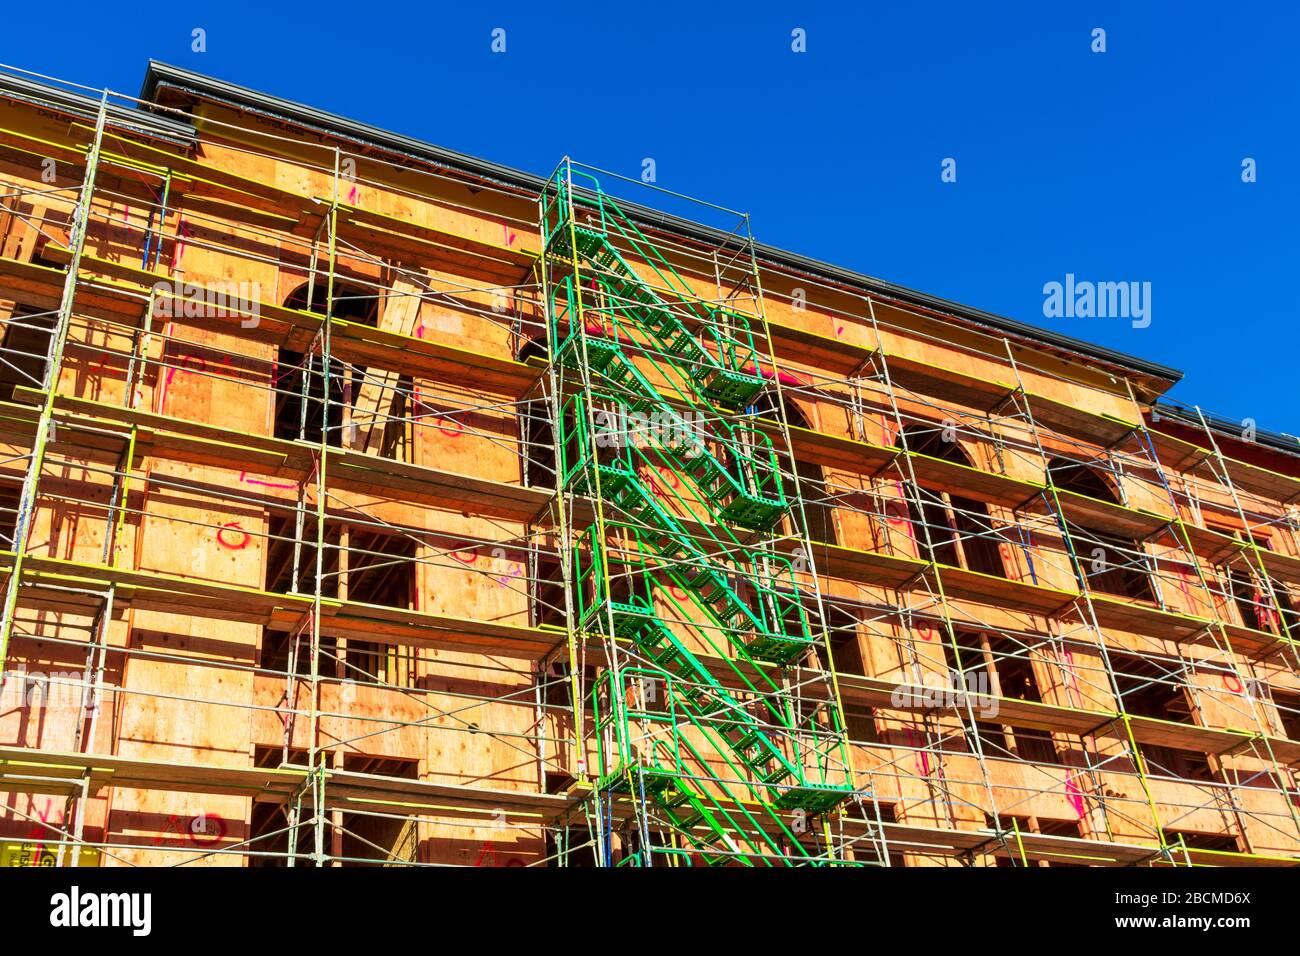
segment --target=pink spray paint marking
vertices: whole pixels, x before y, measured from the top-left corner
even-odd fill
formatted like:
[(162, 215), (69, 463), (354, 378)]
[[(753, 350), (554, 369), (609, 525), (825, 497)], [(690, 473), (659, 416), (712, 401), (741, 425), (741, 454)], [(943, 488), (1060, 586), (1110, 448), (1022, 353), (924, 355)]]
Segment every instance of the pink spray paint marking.
[(518, 562), (511, 562), (507, 567), (506, 574), (497, 576), (498, 587), (509, 587), (514, 580), (522, 576), (524, 569), (522, 564)]
[(1065, 789), (1067, 798), (1076, 812), (1079, 819), (1085, 818), (1086, 809), (1082, 793), (1075, 783), (1073, 777), (1068, 777), (1065, 782)]
[(166, 409), (166, 401), (171, 383), (175, 376), (179, 372), (186, 374), (196, 371), (206, 371), (206, 362), (202, 357), (193, 355), (184, 355), (179, 357), (179, 367), (174, 366), (169, 368), (164, 378), (162, 387), (159, 391), (159, 411), (163, 413)]
[(249, 477), (247, 471), (241, 471), (239, 480), (243, 483), (259, 486), (277, 489), (296, 489), (299, 485), (292, 483), (284, 484), (264, 481)]
[(509, 247), (513, 245), (517, 237), (515, 233), (510, 230), (507, 224), (503, 223), (502, 226), (506, 246)]
[(177, 239), (172, 261), (170, 267), (173, 272), (180, 265), (186, 248), (186, 239), (191, 235), (189, 227), (183, 220), (178, 223), (177, 232)]
[[(167, 388), (171, 378), (170, 369), (168, 374), (164, 376), (162, 382), (157, 388), (155, 392), (155, 396), (157, 403), (157, 411), (164, 411), (166, 398)], [(164, 326), (162, 333), (164, 341), (168, 340), (174, 323), (168, 322)]]
[(916, 764), (924, 776), (929, 776), (930, 771), (928, 755), (923, 748), (923, 742), (918, 732), (911, 723), (905, 723), (904, 726), (906, 731), (909, 744), (917, 748), (916, 757)]

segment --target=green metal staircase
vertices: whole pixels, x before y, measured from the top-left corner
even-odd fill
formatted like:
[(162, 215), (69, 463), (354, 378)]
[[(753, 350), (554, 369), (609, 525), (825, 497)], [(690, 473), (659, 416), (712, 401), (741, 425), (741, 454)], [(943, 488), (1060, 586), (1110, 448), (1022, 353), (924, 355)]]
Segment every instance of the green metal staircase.
[[(593, 689), (599, 789), (648, 799), (680, 839), (680, 846), (657, 848), (677, 861), (768, 866), (843, 863), (791, 822), (832, 810), (853, 793), (841, 716), (833, 700), (811, 704), (789, 691), (776, 669), (808, 658), (818, 643), (792, 563), (761, 539), (791, 512), (771, 440), (734, 412), (752, 401), (765, 384), (748, 316), (704, 301), (595, 182), (580, 193), (558, 174), (543, 197), (544, 260), (565, 273), (549, 286), (548, 329), (553, 358), (561, 368), (577, 372), (582, 385), (563, 396), (557, 430), (560, 486), (567, 493), (598, 499), (615, 517), (599, 518), (575, 537), (570, 584), (576, 596), (576, 629), (624, 642), (634, 663), (610, 668)], [(620, 424), (653, 419), (659, 429), (648, 442), (630, 441)], [(646, 279), (631, 266), (619, 246), (650, 271)], [(652, 705), (643, 699), (646, 686), (663, 688)], [(712, 670), (692, 648), (706, 650)]]
[(759, 358), (748, 321), (742, 314), (697, 301), (685, 301), (681, 308), (687, 318), (680, 317), (661, 296), (636, 273), (610, 239), (610, 227), (643, 258), (666, 287), (694, 299), (695, 293), (612, 202), (597, 192), (596, 203), (603, 228), (559, 225), (552, 235), (554, 255), (569, 256), (574, 248), (593, 271), (593, 279), (609, 299), (608, 314), (644, 331), (659, 346), (664, 356), (687, 369), (688, 377), (702, 398), (729, 407), (743, 406), (763, 388), (765, 381), (757, 371)]

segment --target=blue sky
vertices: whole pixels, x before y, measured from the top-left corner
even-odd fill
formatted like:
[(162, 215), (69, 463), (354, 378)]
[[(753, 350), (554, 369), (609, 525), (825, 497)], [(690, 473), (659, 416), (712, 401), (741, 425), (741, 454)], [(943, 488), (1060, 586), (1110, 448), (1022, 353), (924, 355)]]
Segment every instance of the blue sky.
[[(1294, 391), (1300, 294), (1294, 278), (1300, 259), (1300, 59), (1293, 55), (1300, 15), (1285, 4), (1105, 3), (897, 4), (707, 3), (360, 5), (322, 1), (301, 14), (271, 4), (166, 4), (135, 15), (104, 5), (59, 13), (64, 26), (52, 32), (47, 8), (25, 3), (7, 9), (0, 61), (90, 85), (136, 93), (150, 56), (530, 171), (546, 174), (563, 155), (636, 177), (646, 156), (655, 160), (659, 185), (749, 212), (757, 239), (1173, 366), (1187, 374), (1173, 396), (1266, 428), (1300, 434)], [(1070, 273), (1082, 280), (1151, 282), (1149, 327), (1118, 318), (1045, 318), (1043, 286)], [(193, 28), (207, 30), (207, 53), (191, 52)], [(506, 30), (506, 54), (491, 53), (491, 30)], [(807, 53), (790, 50), (794, 28), (806, 30)], [(943, 159), (956, 159), (957, 182), (941, 181)], [(1092, 53), (1092, 30), (1106, 30), (1106, 53)], [(1242, 160), (1257, 163), (1257, 182), (1242, 183)]]

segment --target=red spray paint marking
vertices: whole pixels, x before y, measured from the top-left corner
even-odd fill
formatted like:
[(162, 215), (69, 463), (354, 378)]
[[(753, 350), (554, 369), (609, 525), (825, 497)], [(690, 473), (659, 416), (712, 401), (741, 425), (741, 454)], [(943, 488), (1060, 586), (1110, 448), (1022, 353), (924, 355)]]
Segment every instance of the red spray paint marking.
[(511, 857), (503, 864), (498, 863), (498, 855), (493, 841), (485, 841), (480, 852), (478, 859), (474, 865), (478, 867), (483, 867), (485, 859), (490, 860), (487, 865), (494, 867), (502, 866), (509, 867), (521, 867), (526, 866), (523, 860), (516, 857)]
[(182, 818), (174, 814), (169, 817), (153, 842), (154, 846), (163, 845), (165, 834), (173, 833), (181, 838), (165, 841), (168, 846), (182, 846), (187, 841), (198, 847), (212, 846), (217, 843), (225, 836), (227, 829), (226, 823), (221, 817), (200, 812), (197, 816)]
[(200, 356), (192, 355), (182, 355), (179, 359), (179, 367), (174, 366), (168, 369), (164, 385), (169, 385), (178, 372), (187, 373), (194, 371), (202, 372), (207, 370), (206, 360)]
[[(46, 798), (43, 809), (37, 809), (36, 812), (40, 823), (52, 823), (57, 827), (62, 821), (62, 811), (54, 807), (52, 800)], [(28, 834), (29, 837), (43, 838), (48, 833), (47, 827), (35, 826)], [(35, 846), (35, 855), (38, 860), (44, 851), (44, 841), (39, 839)]]
[(348, 202), (352, 205), (356, 205), (358, 200), (359, 192), (358, 188), (355, 184), (349, 193)]
[(272, 387), (278, 387), (282, 381), (298, 371), (299, 367), (291, 365), (286, 365), (282, 368), (278, 361), (272, 362)]
[(510, 230), (507, 224), (503, 223), (502, 225), (506, 246), (508, 247), (512, 246), (517, 237), (515, 233)]
[(431, 414), (423, 414), (426, 406), (423, 400), (420, 387), (416, 385), (413, 395), (417, 415), (421, 420), (417, 422), (422, 426), (428, 423), (422, 419), (428, 419), (436, 423), (450, 423), (450, 427), (446, 424), (436, 424), (437, 429), (444, 434), (453, 439), (461, 437), (465, 431), (465, 424), (453, 418), (447, 413), (436, 412)]
[[(229, 550), (242, 550), (247, 547), (251, 540), (251, 535), (241, 527), (239, 522), (231, 522), (221, 526), (217, 531), (216, 540), (220, 546)], [(242, 540), (237, 539), (238, 543), (226, 540), (228, 530), (236, 532), (242, 536)]]
[(654, 477), (653, 470), (647, 465), (642, 465), (638, 467), (637, 473), (642, 482), (648, 487), (652, 494), (659, 495), (663, 493)]
[(446, 424), (437, 424), (436, 426), (439, 431), (451, 438), (457, 438), (461, 437), (465, 430), (465, 425), (443, 413), (437, 413), (429, 417), (436, 423), (450, 423), (451, 428)]
[(1194, 612), (1197, 606), (1193, 601), (1188, 585), (1187, 575), (1187, 571), (1185, 567), (1179, 566), (1176, 571), (1176, 575), (1180, 589), (1187, 602), (1187, 607), (1190, 611)]
[(220, 816), (202, 813), (187, 820), (185, 828), (188, 839), (197, 846), (210, 846), (220, 842), (226, 833), (226, 823)]
[[(665, 466), (657, 466), (657, 474), (655, 466), (642, 465), (639, 471), (643, 481), (656, 496), (665, 497), (671, 494), (670, 485), (672, 489), (680, 488), (680, 480)], [(667, 478), (666, 483), (661, 479)]]
[[(1240, 680), (1236, 675), (1224, 674), (1221, 679), (1228, 690), (1233, 693), (1241, 693), (1244, 689)], [(1229, 682), (1230, 680), (1237, 685), (1235, 687)]]
[(241, 471), (240, 477), (240, 481), (247, 484), (278, 489), (296, 489), (299, 485), (292, 483), (284, 484), (280, 483), (268, 482), (249, 477), (246, 471)]
[[(456, 551), (451, 553), (452, 557), (464, 564), (470, 565), (475, 563), (478, 559), (479, 555), (475, 551), (464, 552)], [(469, 558), (461, 557), (462, 553), (468, 554)]]
[[(918, 555), (920, 550), (910, 518), (903, 516), (891, 518), (887, 516), (886, 521), (891, 524), (902, 524), (906, 529), (908, 537), (917, 547)], [(902, 481), (897, 481), (896, 486), (898, 497), (895, 502), (891, 502), (888, 507), (893, 513), (906, 512), (907, 506)]]
[(1023, 580), (1023, 574), (1014, 560), (1014, 546), (1009, 542), (1003, 542), (997, 545), (997, 549), (1005, 567), (1008, 572), (1008, 579), (1018, 581)]

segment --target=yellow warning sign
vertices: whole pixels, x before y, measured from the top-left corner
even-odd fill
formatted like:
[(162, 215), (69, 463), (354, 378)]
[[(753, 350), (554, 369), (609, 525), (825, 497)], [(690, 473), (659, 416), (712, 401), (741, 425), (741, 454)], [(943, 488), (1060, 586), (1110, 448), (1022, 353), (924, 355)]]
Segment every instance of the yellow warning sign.
[[(0, 842), (0, 867), (55, 867), (58, 861), (59, 846), (33, 840), (24, 842)], [(81, 846), (76, 865), (84, 867), (94, 867), (99, 865), (100, 855), (98, 850)], [(64, 866), (72, 865), (73, 847), (64, 847)]]

